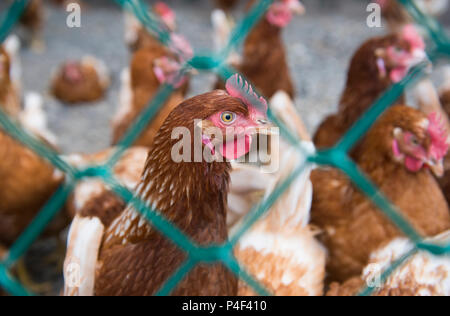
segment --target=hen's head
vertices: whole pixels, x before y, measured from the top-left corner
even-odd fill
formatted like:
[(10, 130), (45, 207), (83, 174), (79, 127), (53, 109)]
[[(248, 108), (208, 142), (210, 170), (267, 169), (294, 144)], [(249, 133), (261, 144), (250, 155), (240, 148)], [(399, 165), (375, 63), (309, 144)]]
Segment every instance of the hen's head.
[(159, 15), (164, 23), (171, 32), (175, 31), (177, 26), (176, 23), (176, 17), (175, 13), (168, 5), (163, 2), (157, 2), (153, 7), (154, 12)]
[(178, 75), (181, 70), (182, 66), (179, 62), (172, 58), (164, 56), (155, 60), (154, 61), (154, 73), (159, 82), (162, 84), (166, 83), (171, 84), (176, 88), (180, 88), (184, 84), (185, 84), (187, 80), (187, 76), (180, 76)]
[(75, 83), (80, 83), (83, 79), (83, 74), (82, 65), (80, 62), (74, 61), (69, 61), (64, 64), (61, 71), (63, 79), (70, 83), (77, 84)]
[(376, 62), (378, 74), (381, 78), (388, 77), (392, 83), (396, 83), (402, 80), (406, 76), (410, 69), (426, 59), (425, 44), (422, 38), (413, 25), (406, 25), (401, 32), (393, 37), (393, 41), (382, 47), (380, 47), (375, 50)]
[(372, 141), (377, 141), (373, 138), (379, 138), (381, 142), (378, 150), (386, 152), (392, 160), (402, 165), (410, 172), (418, 172), (425, 168), (430, 168), (433, 173), (437, 176), (442, 176), (444, 171), (443, 164), (443, 160), (448, 150), (449, 146), (447, 142), (448, 136), (438, 116), (435, 113), (427, 117), (423, 112), (409, 107), (408, 106), (395, 106), (388, 110), (376, 124), (371, 132)]
[[(226, 91), (218, 90), (191, 98), (187, 100), (174, 109), (167, 119), (160, 132), (172, 133), (174, 128), (182, 126), (188, 128), (194, 137), (198, 137), (198, 141), (202, 146), (203, 153), (211, 154), (211, 158), (224, 158), (228, 160), (238, 159), (250, 151), (253, 135), (257, 133), (264, 134), (270, 134), (272, 126), (267, 118), (267, 104), (265, 100), (254, 92), (251, 86), (236, 74), (228, 80), (226, 86)], [(155, 145), (159, 143), (157, 138)]]
[(304, 7), (299, 0), (276, 0), (271, 6), (268, 11), (266, 17), (269, 23), (278, 27), (283, 28), (287, 26), (291, 21), (294, 14), (303, 14), (305, 11)]

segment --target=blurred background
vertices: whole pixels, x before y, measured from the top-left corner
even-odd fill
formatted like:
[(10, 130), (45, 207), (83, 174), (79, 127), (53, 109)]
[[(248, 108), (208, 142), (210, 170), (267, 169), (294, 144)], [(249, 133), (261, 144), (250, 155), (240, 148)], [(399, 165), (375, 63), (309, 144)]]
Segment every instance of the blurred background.
[[(83, 2), (81, 20), (82, 28), (70, 28), (66, 26), (67, 13), (64, 7), (53, 5), (51, 1), (46, 1), (44, 30), (45, 50), (39, 53), (24, 46), (21, 51), (23, 91), (35, 91), (43, 94), (45, 109), (48, 115), (50, 130), (58, 136), (58, 143), (64, 153), (82, 152), (91, 153), (107, 147), (110, 143), (111, 131), (110, 121), (118, 106), (121, 70), (129, 64), (130, 54), (124, 42), (123, 14), (120, 7), (112, 0), (91, 0)], [(296, 104), (311, 134), (325, 115), (334, 111), (345, 82), (347, 66), (353, 53), (367, 38), (387, 32), (385, 28), (370, 28), (366, 25), (368, 0), (302, 0), (307, 11), (304, 16), (296, 17), (286, 29), (284, 35), (288, 58), (297, 91)], [(112, 83), (103, 100), (79, 106), (68, 107), (49, 95), (49, 86), (52, 75), (61, 63), (70, 59), (79, 59), (86, 54), (95, 56), (105, 62), (112, 76)], [(213, 31), (210, 17), (215, 3), (211, 0), (164, 0), (175, 10), (180, 33), (188, 38), (195, 50), (211, 49), (213, 40)], [(201, 74), (193, 78), (189, 95), (194, 95), (211, 90), (215, 81), (215, 75)], [(237, 20), (243, 16), (245, 1), (233, 11)], [(441, 21), (450, 28), (450, 14), (444, 14)], [(7, 7), (8, 1), (1, 1), (0, 7), (3, 11)], [(440, 74), (437, 70), (433, 76), (439, 78)]]

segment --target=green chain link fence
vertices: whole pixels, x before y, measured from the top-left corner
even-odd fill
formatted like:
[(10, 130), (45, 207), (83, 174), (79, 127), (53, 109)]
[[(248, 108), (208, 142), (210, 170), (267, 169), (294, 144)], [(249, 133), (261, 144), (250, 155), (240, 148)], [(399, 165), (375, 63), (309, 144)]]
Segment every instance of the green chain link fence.
[[(54, 194), (27, 228), (10, 248), (6, 256), (0, 263), (0, 286), (13, 295), (34, 295), (14, 278), (8, 270), (21, 258), (52, 219), (61, 209), (78, 182), (87, 178), (100, 178), (114, 192), (127, 203), (131, 203), (152, 225), (186, 253), (187, 259), (158, 291), (156, 295), (168, 295), (192, 268), (201, 262), (211, 263), (219, 261), (261, 295), (272, 294), (241, 267), (233, 255), (233, 248), (249, 228), (273, 206), (276, 201), (309, 164), (314, 164), (336, 167), (345, 173), (367, 196), (415, 245), (413, 249), (398, 260), (382, 273), (381, 279), (384, 283), (391, 273), (421, 249), (436, 255), (448, 255), (450, 251), (450, 244), (440, 245), (427, 243), (415, 230), (396, 208), (358, 168), (348, 155), (353, 146), (370, 128), (380, 115), (398, 99), (407, 86), (411, 85), (425, 74), (426, 64), (414, 67), (404, 80), (392, 86), (358, 121), (346, 134), (335, 147), (314, 153), (309, 152), (296, 137), (269, 111), (269, 116), (280, 128), (281, 134), (294, 146), (303, 152), (309, 158), (301, 164), (266, 198), (245, 217), (243, 223), (227, 243), (221, 245), (199, 246), (155, 210), (146, 206), (142, 200), (120, 184), (113, 175), (112, 169), (126, 150), (137, 138), (163, 105), (175, 88), (168, 84), (162, 85), (155, 96), (127, 132), (105, 164), (78, 169), (65, 162), (56, 152), (26, 133), (12, 121), (0, 109), (0, 125), (7, 133), (45, 159), (66, 174), (66, 180)], [(179, 76), (192, 69), (204, 72), (214, 72), (225, 80), (236, 72), (225, 63), (227, 56), (243, 42), (251, 30), (275, 0), (260, 0), (237, 25), (232, 32), (228, 43), (220, 53), (198, 53), (184, 64)], [(428, 39), (428, 54), (432, 62), (438, 58), (450, 56), (450, 40), (438, 22), (421, 12), (412, 0), (397, 0), (407, 9), (416, 22), (426, 30)], [(140, 20), (142, 24), (166, 46), (171, 46), (171, 35), (158, 18), (141, 0), (113, 0), (123, 8), (131, 12)], [(15, 0), (1, 17), (0, 24), (0, 42), (4, 41), (28, 4), (28, 0)], [(366, 287), (359, 295), (371, 295), (377, 288)]]

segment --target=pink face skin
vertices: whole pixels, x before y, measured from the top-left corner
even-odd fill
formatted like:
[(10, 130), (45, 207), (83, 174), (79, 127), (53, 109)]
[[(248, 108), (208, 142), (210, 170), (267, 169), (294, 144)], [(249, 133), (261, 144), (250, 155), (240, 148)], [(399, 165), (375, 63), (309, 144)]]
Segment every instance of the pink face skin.
[(180, 79), (179, 80), (177, 76), (181, 68), (181, 64), (173, 59), (166, 57), (162, 57), (154, 61), (154, 72), (158, 80), (161, 84), (168, 83), (173, 85), (177, 89), (181, 87), (187, 80), (186, 76)]
[[(385, 52), (387, 62), (394, 67), (389, 73), (389, 77), (393, 83), (398, 83), (406, 76), (411, 68), (423, 61), (426, 60), (427, 56), (425, 50), (425, 43), (413, 25), (406, 25), (404, 28), (400, 36), (404, 42), (406, 42), (410, 49), (406, 49), (402, 47), (394, 46), (388, 47)], [(380, 57), (377, 62), (377, 65), (381, 76), (386, 75), (385, 61)]]
[(76, 62), (69, 62), (64, 65), (62, 72), (63, 72), (63, 77), (69, 81), (69, 82), (76, 83), (82, 81), (83, 77), (80, 64)]
[[(209, 117), (209, 121), (213, 123), (214, 127), (221, 131), (222, 137), (223, 138), (219, 145), (219, 152), (226, 160), (235, 160), (247, 154), (250, 150), (252, 142), (252, 137), (256, 132), (256, 130), (268, 123), (266, 115), (260, 112), (253, 107), (249, 107), (249, 116), (247, 117), (241, 114), (227, 111), (223, 112), (219, 112)], [(211, 149), (212, 154), (215, 155), (215, 147), (208, 136), (203, 135), (202, 140), (205, 146)], [(230, 121), (229, 118), (233, 118)]]
[(304, 8), (299, 0), (279, 0), (273, 4), (269, 9), (266, 16), (267, 20), (272, 24), (280, 28), (284, 28), (289, 24), (292, 19), (294, 14), (304, 14)]
[(380, 6), (382, 9), (386, 8), (387, 5), (390, 0), (376, 0), (375, 2), (380, 5)]
[(430, 116), (428, 123), (427, 133), (431, 142), (427, 149), (425, 149), (421, 141), (412, 133), (408, 131), (403, 131), (400, 129), (396, 129), (394, 133), (394, 138), (392, 143), (392, 147), (394, 158), (405, 165), (406, 169), (414, 173), (419, 171), (426, 167), (430, 168), (437, 176), (443, 176), (443, 159), (448, 151), (447, 136), (440, 123), (435, 118)]

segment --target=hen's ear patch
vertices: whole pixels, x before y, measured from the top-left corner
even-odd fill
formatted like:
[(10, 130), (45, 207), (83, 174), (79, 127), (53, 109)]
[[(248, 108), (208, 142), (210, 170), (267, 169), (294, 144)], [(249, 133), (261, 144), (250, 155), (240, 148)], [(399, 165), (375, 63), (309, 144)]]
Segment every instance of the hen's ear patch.
[(255, 92), (250, 84), (239, 75), (235, 73), (235, 75), (229, 78), (226, 83), (226, 89), (229, 95), (240, 99), (243, 103), (249, 107), (256, 108), (259, 112), (267, 113), (268, 107), (267, 102), (264, 98), (260, 96)]

